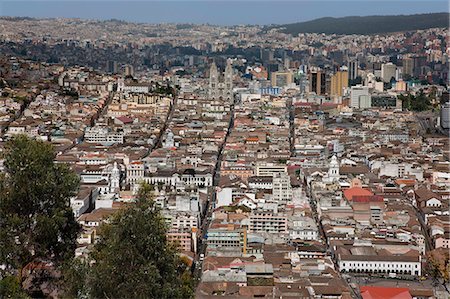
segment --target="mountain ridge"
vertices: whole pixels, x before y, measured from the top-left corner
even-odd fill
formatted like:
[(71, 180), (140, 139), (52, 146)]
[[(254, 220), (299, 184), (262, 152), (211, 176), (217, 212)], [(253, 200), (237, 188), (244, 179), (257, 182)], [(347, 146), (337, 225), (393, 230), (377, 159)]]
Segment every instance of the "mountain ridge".
[(440, 13), (415, 14), (409, 15), (392, 15), (350, 16), (337, 18), (335, 17), (326, 17), (315, 19), (310, 21), (293, 23), (275, 26), (271, 28), (280, 28), (283, 32), (295, 35), (299, 33), (314, 33), (337, 34), (370, 34), (398, 32), (448, 27), (450, 14), (445, 11)]

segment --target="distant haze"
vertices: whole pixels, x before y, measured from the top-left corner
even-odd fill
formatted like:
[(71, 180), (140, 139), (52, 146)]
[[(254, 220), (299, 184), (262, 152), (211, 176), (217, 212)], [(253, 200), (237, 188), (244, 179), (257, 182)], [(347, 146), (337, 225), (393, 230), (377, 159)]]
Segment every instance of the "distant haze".
[(388, 1), (367, 1), (363, 0), (347, 1), (303, 1), (299, 0), (289, 1), (213, 1), (126, 1), (37, 1), (0, 1), (0, 16), (24, 16), (41, 18), (54, 17), (94, 19), (116, 19), (134, 22), (157, 23), (205, 23), (221, 25), (252, 24), (281, 24), (305, 21), (327, 16), (336, 17), (348, 16), (385, 15), (408, 14), (438, 12), (448, 12), (448, 2), (439, 0), (419, 1), (404, 1), (400, 0)]

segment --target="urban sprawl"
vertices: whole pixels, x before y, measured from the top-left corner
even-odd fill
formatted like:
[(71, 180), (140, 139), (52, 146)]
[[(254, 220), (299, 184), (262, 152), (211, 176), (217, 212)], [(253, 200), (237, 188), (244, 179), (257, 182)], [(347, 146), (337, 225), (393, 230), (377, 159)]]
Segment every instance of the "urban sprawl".
[(133, 202), (142, 182), (152, 185), (155, 201), (167, 223), (167, 241), (178, 245), (179, 253), (191, 262), (197, 298), (347, 298), (367, 296), (381, 288), (394, 289), (405, 298), (448, 298), (447, 285), (430, 267), (447, 262), (450, 243), (449, 104), (449, 65), (448, 28), (375, 35), (331, 35), (307, 33), (292, 36), (277, 29), (258, 26), (221, 26), (182, 24), (136, 24), (117, 21), (93, 21), (74, 19), (34, 19), (0, 18), (0, 146), (15, 135), (22, 134), (52, 143), (57, 153), (55, 163), (67, 163), (80, 177), (78, 196), (71, 199), (72, 211), (83, 229), (77, 240), (76, 257), (88, 256), (92, 247), (101, 236), (99, 226), (123, 207)]

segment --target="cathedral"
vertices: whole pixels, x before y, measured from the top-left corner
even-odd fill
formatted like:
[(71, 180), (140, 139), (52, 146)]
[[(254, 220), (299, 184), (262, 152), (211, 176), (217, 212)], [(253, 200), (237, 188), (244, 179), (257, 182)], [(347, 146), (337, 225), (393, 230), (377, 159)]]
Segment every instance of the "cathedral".
[(223, 78), (223, 82), (222, 83), (219, 77), (221, 77), (217, 67), (214, 61), (210, 68), (209, 88), (208, 93), (209, 99), (213, 101), (218, 100), (227, 101), (231, 103), (233, 100), (233, 94), (232, 90), (233, 86), (233, 71), (231, 63), (231, 60), (228, 59)]

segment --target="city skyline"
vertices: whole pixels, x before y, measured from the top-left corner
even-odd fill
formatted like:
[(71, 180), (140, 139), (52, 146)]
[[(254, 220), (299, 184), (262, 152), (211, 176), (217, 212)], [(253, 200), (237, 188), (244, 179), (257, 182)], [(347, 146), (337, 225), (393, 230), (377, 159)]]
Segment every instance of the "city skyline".
[(334, 17), (357, 16), (411, 14), (441, 12), (448, 12), (448, 2), (439, 0), (429, 1), (397, 1), (392, 2), (386, 1), (252, 1), (169, 1), (165, 2), (159, 1), (135, 1), (131, 2), (117, 1), (96, 1), (92, 2), (80, 1), (63, 1), (59, 2), (49, 1), (0, 1), (0, 16), (50, 18), (74, 18), (104, 20), (115, 19), (131, 22), (144, 23), (186, 23), (224, 25), (258, 25), (283, 24), (307, 21), (324, 17)]

